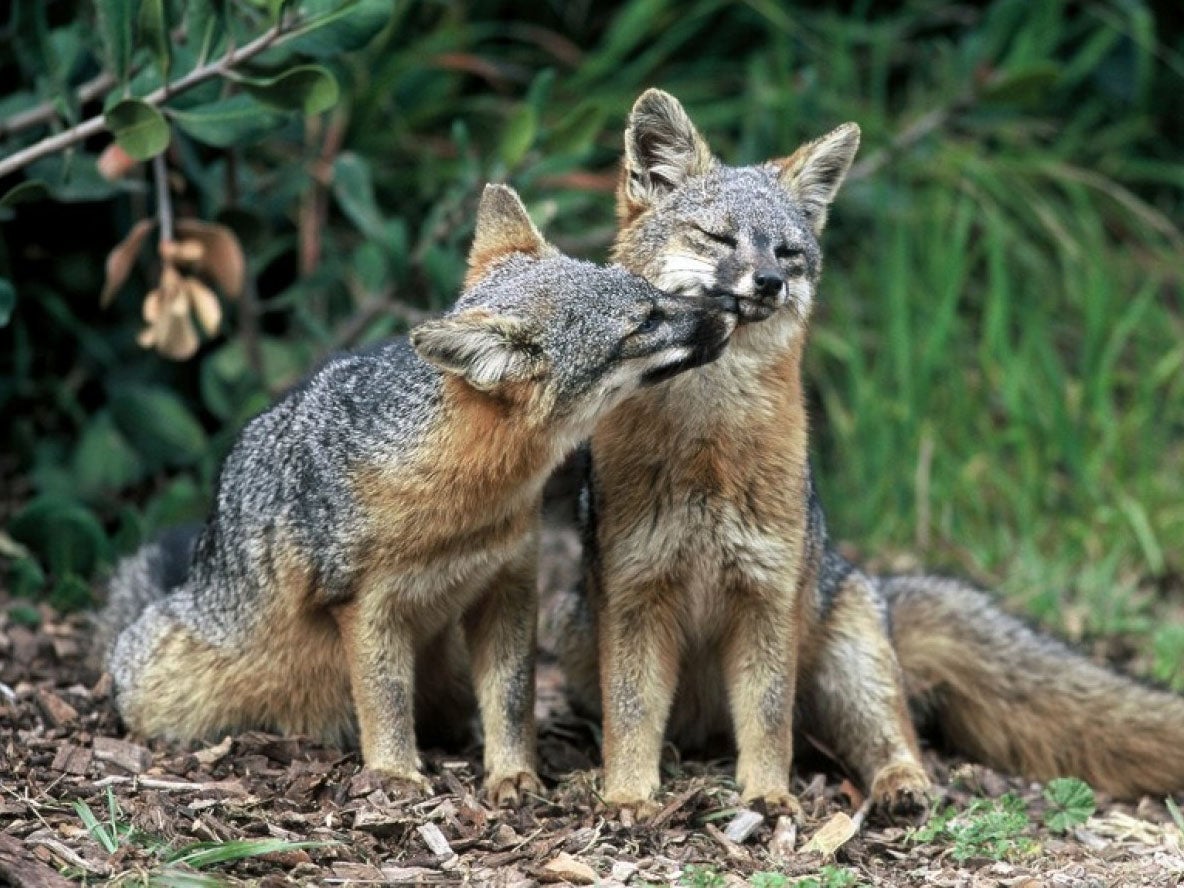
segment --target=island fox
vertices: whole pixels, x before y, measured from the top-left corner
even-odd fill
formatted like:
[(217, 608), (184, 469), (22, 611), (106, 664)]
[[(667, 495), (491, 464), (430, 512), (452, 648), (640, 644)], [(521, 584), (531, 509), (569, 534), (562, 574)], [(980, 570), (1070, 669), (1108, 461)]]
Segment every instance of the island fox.
[(197, 539), (175, 534), (147, 547), (118, 567), (101, 624), (106, 666), (115, 679), (118, 709), (133, 732), (188, 740), (254, 727), (347, 740), (358, 727), (365, 765), (422, 787), (414, 725), (448, 731), (468, 721), (475, 697), (484, 731), (485, 788), (499, 804), (540, 786), (535, 775), (534, 694), (537, 529), (541, 492), (548, 474), (606, 412), (638, 389), (718, 357), (736, 323), (735, 308), (718, 300), (674, 298), (617, 267), (603, 268), (561, 256), (538, 234), (513, 190), (489, 185), (480, 204), (464, 294), (450, 313), (372, 350), (334, 358), (244, 429), (222, 467), (213, 514)]
[(859, 129), (848, 123), (784, 159), (737, 169), (717, 161), (676, 99), (656, 89), (641, 95), (630, 115), (618, 194), (617, 261), (657, 285), (692, 297), (729, 295), (738, 298), (743, 320), (724, 358), (617, 407), (595, 430), (586, 496), (584, 584), (565, 604), (562, 657), (574, 708), (604, 718), (605, 794), (613, 802), (643, 807), (658, 785), (663, 728), (684, 749), (733, 732), (743, 797), (789, 804), (790, 717), (862, 779), (876, 805), (899, 812), (925, 805), (931, 787), (919, 760), (914, 724), (936, 729), (949, 745), (986, 765), (1040, 779), (1072, 774), (1117, 797), (1184, 789), (1184, 700), (1102, 669), (998, 610), (984, 594), (957, 582), (925, 577), (874, 578), (860, 571), (832, 549), (811, 473), (800, 361), (821, 261), (817, 237), (858, 146)]

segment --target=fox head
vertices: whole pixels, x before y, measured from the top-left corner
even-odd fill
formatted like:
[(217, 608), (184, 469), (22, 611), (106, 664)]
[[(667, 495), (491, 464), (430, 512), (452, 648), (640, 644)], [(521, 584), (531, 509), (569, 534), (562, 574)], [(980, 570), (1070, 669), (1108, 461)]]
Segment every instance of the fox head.
[(784, 158), (748, 167), (729, 167), (717, 161), (676, 98), (652, 88), (639, 97), (631, 112), (625, 135), (625, 150), (617, 196), (620, 227), (613, 258), (664, 290), (688, 295), (733, 297), (738, 300), (742, 323), (761, 321), (776, 315), (804, 324), (811, 308), (823, 260), (818, 240), (825, 224), (828, 208), (848, 172), (859, 145), (860, 129), (849, 122)]
[(596, 419), (639, 388), (711, 361), (720, 355), (737, 322), (735, 301), (703, 298), (692, 300), (672, 296), (619, 267), (603, 267), (565, 257), (542, 238), (515, 192), (506, 186), (488, 185), (480, 202), (465, 291), (448, 316), (419, 325), (410, 336), (418, 356), (474, 390), (522, 408), (522, 415), (541, 423), (570, 427), (575, 434), (587, 435)]

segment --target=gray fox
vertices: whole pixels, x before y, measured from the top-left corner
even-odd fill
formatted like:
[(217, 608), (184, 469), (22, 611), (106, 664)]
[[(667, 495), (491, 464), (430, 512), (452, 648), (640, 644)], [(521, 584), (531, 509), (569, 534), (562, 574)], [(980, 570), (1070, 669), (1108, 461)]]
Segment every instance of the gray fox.
[(498, 804), (537, 788), (533, 718), (537, 529), (541, 492), (549, 472), (592, 428), (598, 418), (640, 388), (718, 357), (736, 324), (735, 306), (720, 300), (674, 298), (617, 267), (603, 268), (564, 257), (544, 241), (512, 189), (488, 185), (480, 204), (465, 291), (449, 314), (369, 351), (335, 357), (245, 428), (222, 466), (213, 513), (199, 534), (170, 534), (123, 562), (113, 577), (99, 635), (123, 720), (136, 733), (188, 740), (252, 726), (347, 740), (359, 729), (363, 761), (373, 769), (422, 787), (414, 727), (450, 733), (467, 722), (476, 701), (484, 732), (485, 788)]
[(675, 97), (650, 89), (637, 100), (629, 120), (619, 186), (615, 260), (661, 287), (688, 295), (734, 295), (743, 319), (723, 359), (622, 404), (593, 433), (585, 512), (585, 567), (582, 587), (562, 604), (561, 655), (574, 708), (603, 718), (606, 799), (644, 809), (657, 785), (663, 731), (686, 749), (733, 733), (743, 796), (795, 808), (788, 791), (792, 719), (856, 773), (879, 807), (903, 813), (926, 805), (931, 786), (920, 762), (914, 723), (936, 727), (948, 743), (987, 765), (1041, 779), (1074, 774), (1119, 797), (1184, 789), (1184, 700), (1103, 670), (996, 609), (984, 595), (962, 584), (923, 577), (873, 578), (843, 559), (830, 544), (808, 457), (808, 427), (800, 371), (808, 317), (821, 265), (820, 236), (829, 206), (856, 153), (860, 130), (850, 123), (776, 161), (735, 169), (717, 161)]

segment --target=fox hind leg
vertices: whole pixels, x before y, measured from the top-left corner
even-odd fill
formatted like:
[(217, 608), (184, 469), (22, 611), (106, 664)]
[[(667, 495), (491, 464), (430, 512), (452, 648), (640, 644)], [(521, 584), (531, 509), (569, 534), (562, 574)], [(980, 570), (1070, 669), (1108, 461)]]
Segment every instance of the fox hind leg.
[(920, 760), (915, 729), (909, 716), (900, 667), (888, 636), (878, 591), (868, 576), (852, 569), (833, 584), (833, 597), (820, 625), (816, 627), (808, 667), (802, 673), (800, 696), (804, 730), (814, 734), (861, 778), (877, 808), (892, 814), (910, 814), (927, 807), (932, 788)]

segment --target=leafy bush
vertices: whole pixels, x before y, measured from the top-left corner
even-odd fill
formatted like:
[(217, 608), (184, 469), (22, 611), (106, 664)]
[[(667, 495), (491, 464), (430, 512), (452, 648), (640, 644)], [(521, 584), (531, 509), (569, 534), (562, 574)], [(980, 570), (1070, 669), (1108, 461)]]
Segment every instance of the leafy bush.
[[(156, 528), (205, 513), (219, 460), (242, 423), (328, 352), (392, 334), (456, 295), (476, 196), (486, 180), (511, 180), (562, 249), (602, 259), (613, 232), (611, 192), (624, 117), (638, 92), (655, 83), (679, 95), (721, 156), (735, 163), (762, 161), (849, 118), (864, 127), (864, 151), (826, 232), (827, 268), (809, 359), (821, 484), (836, 534), (871, 552), (902, 552), (1022, 592), (1037, 614), (1054, 619), (1070, 604), (1085, 611), (1079, 630), (1152, 630), (1148, 595), (1181, 575), (1184, 532), (1184, 317), (1180, 294), (1184, 33), (1140, 2), (1046, 3), (1000, 0), (984, 8), (899, 4), (841, 14), (830, 8), (654, 0), (516, 8), (486, 0), (403, 5), (377, 0), (157, 0), (45, 4), (25, 0), (0, 34), (0, 160), (56, 133), (98, 118), (99, 124), (67, 152), (49, 154), (1, 181), (4, 249), (0, 254), (0, 527), (11, 588), (78, 603), (95, 575)], [(225, 255), (179, 223), (164, 256), (152, 249), (165, 203), (175, 219), (214, 224), (240, 244), (245, 262), (237, 299)], [(278, 26), (288, 35), (243, 64), (165, 99), (158, 91), (236, 48), (241, 52)], [(107, 255), (145, 219), (159, 223), (121, 253), (127, 280), (100, 309)], [(182, 324), (162, 315), (163, 303), (187, 307)]]

